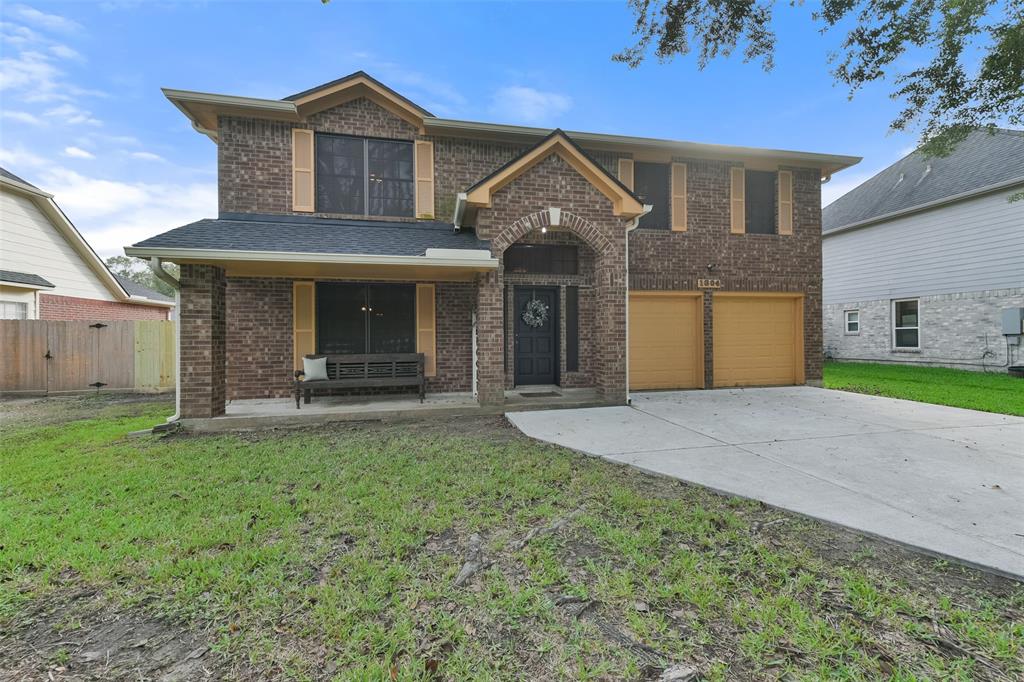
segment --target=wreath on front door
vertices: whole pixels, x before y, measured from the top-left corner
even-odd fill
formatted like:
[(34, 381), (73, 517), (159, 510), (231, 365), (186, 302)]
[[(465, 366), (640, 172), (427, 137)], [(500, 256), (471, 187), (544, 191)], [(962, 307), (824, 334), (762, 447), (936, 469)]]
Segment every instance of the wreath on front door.
[(535, 298), (527, 302), (522, 313), (522, 319), (524, 323), (531, 327), (536, 328), (542, 327), (547, 321), (549, 316), (549, 306)]

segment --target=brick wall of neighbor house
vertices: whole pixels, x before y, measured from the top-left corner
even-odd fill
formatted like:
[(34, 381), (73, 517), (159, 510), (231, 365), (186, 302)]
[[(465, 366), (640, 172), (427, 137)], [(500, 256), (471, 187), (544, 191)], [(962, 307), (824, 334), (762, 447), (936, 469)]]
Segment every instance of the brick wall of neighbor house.
[(119, 302), (39, 293), (39, 319), (50, 320), (167, 320), (169, 309), (165, 307), (149, 306)]
[[(610, 201), (559, 156), (551, 155), (493, 194), (491, 208), (479, 212), (476, 229), (479, 237), (491, 240), (492, 253), (499, 258), (508, 246), (525, 238), (536, 239), (536, 231), (532, 227), (531, 215), (546, 221), (547, 209), (554, 206), (577, 217), (566, 219), (573, 225), (560, 227), (559, 231), (574, 233), (594, 249), (593, 287), (590, 301), (581, 300), (581, 305), (588, 305), (592, 332), (602, 342), (591, 346), (588, 356), (594, 383), (608, 401), (617, 402), (625, 399), (625, 341), (626, 335), (625, 222), (613, 216)], [(480, 334), (478, 356), (494, 354), (501, 360), (506, 350), (506, 334), (501, 327), (502, 315), (497, 318), (499, 328), (485, 339)], [(487, 301), (488, 305), (503, 307), (499, 298), (497, 302)], [(503, 370), (498, 376), (504, 386), (505, 374)], [(481, 373), (481, 392), (484, 379)]]
[[(231, 277), (227, 279), (227, 342), (226, 375), (228, 399), (281, 398), (291, 396), (293, 376), (293, 280), (289, 278), (253, 278)], [(472, 314), (475, 297), (475, 285), (471, 283), (437, 283), (436, 289), (437, 376), (427, 379), (427, 391), (432, 392), (464, 392), (472, 390)]]
[(226, 279), (223, 269), (214, 266), (182, 264), (180, 274), (180, 359), (181, 415), (186, 418), (209, 418), (222, 415), (224, 411), (226, 382), (225, 377), (226, 328), (225, 317)]
[[(722, 291), (799, 292), (804, 294), (804, 325), (805, 375), (808, 382), (820, 382), (822, 373), (821, 280), (821, 242), (820, 175), (818, 169), (792, 168), (794, 184), (793, 235), (730, 234), (729, 162), (680, 158), (675, 161), (688, 163), (688, 228), (686, 232), (638, 229), (631, 233), (629, 242), (630, 288), (640, 290), (696, 290), (697, 278), (721, 279)], [(709, 291), (705, 296), (705, 314), (706, 382), (712, 383), (712, 318)], [(706, 268), (710, 263), (716, 266), (713, 271)]]
[[(917, 350), (894, 350), (892, 344), (891, 299), (824, 305), (823, 318), (826, 352), (837, 359), (942, 365), (963, 369), (983, 370), (987, 368), (1005, 367), (1007, 363), (1007, 346), (1002, 333), (1002, 309), (1024, 306), (1024, 288), (1016, 288), (924, 296), (919, 297), (920, 333), (921, 348)], [(858, 334), (846, 334), (845, 329), (845, 310), (859, 310), (860, 330)], [(1024, 351), (1018, 349), (1010, 360), (1018, 363), (1024, 361)]]

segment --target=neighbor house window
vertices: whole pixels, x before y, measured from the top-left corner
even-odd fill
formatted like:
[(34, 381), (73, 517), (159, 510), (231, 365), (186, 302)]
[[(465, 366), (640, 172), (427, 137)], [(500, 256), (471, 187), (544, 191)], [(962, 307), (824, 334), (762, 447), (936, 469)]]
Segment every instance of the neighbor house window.
[(328, 134), (316, 134), (316, 208), (318, 212), (381, 216), (410, 217), (414, 215), (413, 142), (354, 137)]
[(671, 230), (669, 197), (671, 178), (671, 165), (667, 164), (636, 162), (634, 166), (634, 192), (642, 203), (653, 206), (651, 212), (640, 218), (638, 226), (642, 228)]
[(509, 247), (504, 254), (504, 269), (505, 273), (559, 274), (574, 275), (578, 273), (578, 250), (576, 246), (568, 245), (545, 245), (517, 244)]
[(327, 354), (410, 353), (416, 350), (416, 285), (370, 284), (319, 282), (316, 291), (317, 352)]
[(28, 315), (28, 308), (27, 303), (23, 302), (9, 301), (0, 301), (0, 319), (12, 319), (16, 320), (23, 319), (27, 319)]
[(845, 313), (845, 332), (848, 334), (859, 334), (860, 330), (859, 310), (847, 310)]
[(745, 170), (745, 231), (749, 234), (775, 234), (777, 213), (776, 204), (776, 172), (764, 171)]
[(920, 347), (920, 338), (919, 301), (915, 299), (893, 300), (893, 342), (894, 348), (916, 349)]

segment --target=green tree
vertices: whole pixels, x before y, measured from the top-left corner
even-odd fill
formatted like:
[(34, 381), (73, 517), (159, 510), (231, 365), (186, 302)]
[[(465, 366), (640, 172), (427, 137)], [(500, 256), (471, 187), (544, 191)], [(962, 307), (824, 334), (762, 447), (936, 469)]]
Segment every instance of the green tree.
[[(891, 78), (893, 88), (890, 96), (902, 103), (902, 110), (890, 126), (894, 131), (920, 125), (922, 148), (931, 155), (945, 155), (973, 129), (1001, 124), (1024, 125), (1024, 0), (822, 0), (819, 9), (811, 13), (823, 33), (831, 29), (848, 30), (838, 51), (830, 56), (834, 78), (849, 89), (850, 98), (867, 83)], [(636, 43), (612, 58), (636, 68), (651, 51), (662, 62), (696, 50), (698, 68), (703, 69), (712, 60), (741, 49), (744, 61), (760, 60), (764, 70), (772, 70), (776, 36), (772, 29), (773, 12), (802, 10), (802, 2), (793, 0), (787, 5), (766, 0), (628, 0), (636, 16)], [(905, 67), (924, 55), (922, 66)], [(910, 51), (914, 60), (897, 61)]]
[[(151, 271), (144, 260), (133, 257), (120, 255), (107, 258), (105, 262), (108, 268), (114, 273), (170, 297), (174, 297), (174, 290)], [(179, 267), (172, 263), (164, 263), (164, 269), (175, 277), (179, 277)]]

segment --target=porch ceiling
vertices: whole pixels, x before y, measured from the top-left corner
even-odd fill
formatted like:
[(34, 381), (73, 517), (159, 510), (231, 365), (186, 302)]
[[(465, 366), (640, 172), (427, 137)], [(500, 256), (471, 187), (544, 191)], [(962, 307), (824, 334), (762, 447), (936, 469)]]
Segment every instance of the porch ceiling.
[(171, 259), (180, 264), (185, 263), (205, 264), (223, 267), (229, 277), (270, 277), (344, 279), (392, 281), (420, 281), (431, 282), (446, 281), (461, 282), (474, 281), (479, 273), (494, 269), (496, 261), (492, 267), (488, 262), (456, 265), (418, 264), (390, 264), (252, 261), (210, 259)]

